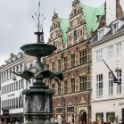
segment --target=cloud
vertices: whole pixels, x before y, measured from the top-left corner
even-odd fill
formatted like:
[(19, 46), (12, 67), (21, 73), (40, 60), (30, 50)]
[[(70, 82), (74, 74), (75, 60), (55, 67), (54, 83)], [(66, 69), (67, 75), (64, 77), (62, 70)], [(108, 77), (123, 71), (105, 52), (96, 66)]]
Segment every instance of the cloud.
[[(16, 54), (20, 51), (20, 47), (25, 44), (31, 43), (35, 43), (36, 41), (36, 37), (34, 34), (35, 31), (37, 31), (36, 26), (33, 19), (32, 20), (32, 16), (38, 9), (38, 4), (39, 0), (27, 0), (23, 1), (19, 0), (0, 0), (0, 9), (1, 7), (0, 16), (0, 44), (1, 42), (0, 49), (0, 57), (1, 55), (0, 62), (0, 66), (2, 63), (3, 65), (5, 60), (9, 59), (9, 56), (11, 52), (15, 53)], [(40, 11), (46, 18), (44, 25), (45, 41), (46, 43), (49, 37), (49, 33), (50, 27), (52, 23), (52, 18), (53, 12), (55, 9), (58, 14), (58, 16), (64, 18), (69, 19), (69, 16), (71, 12), (72, 4), (73, 0), (44, 0), (40, 0), (41, 6)], [(106, 1), (104, 0), (95, 0), (95, 2), (94, 3), (90, 2), (93, 0), (80, 0), (82, 4), (83, 3), (92, 6), (96, 7), (104, 3)], [(120, 2), (124, 7), (124, 1), (122, 0)]]

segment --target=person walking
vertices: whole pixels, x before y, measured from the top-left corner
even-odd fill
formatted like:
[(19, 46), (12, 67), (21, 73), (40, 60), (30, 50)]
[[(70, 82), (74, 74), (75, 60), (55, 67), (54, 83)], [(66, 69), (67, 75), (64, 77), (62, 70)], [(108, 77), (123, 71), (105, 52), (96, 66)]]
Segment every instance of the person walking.
[(19, 124), (16, 120), (15, 124)]
[(117, 122), (118, 121), (114, 120), (113, 124), (117, 124)]

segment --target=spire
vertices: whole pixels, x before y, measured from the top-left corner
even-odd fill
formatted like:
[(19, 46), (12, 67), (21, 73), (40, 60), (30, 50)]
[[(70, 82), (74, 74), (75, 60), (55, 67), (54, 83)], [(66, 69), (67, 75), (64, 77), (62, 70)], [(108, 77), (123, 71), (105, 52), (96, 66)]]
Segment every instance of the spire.
[[(43, 25), (45, 19), (46, 19), (43, 15), (43, 13), (41, 17), (40, 12), (40, 1), (38, 4), (38, 13), (35, 12), (35, 19), (33, 15), (32, 17), (35, 23), (37, 28), (37, 32), (34, 33), (37, 35), (37, 43), (44, 43), (44, 38)], [(41, 19), (41, 23), (40, 21)], [(42, 31), (41, 32), (41, 30), (42, 30)]]
[(52, 15), (52, 20), (55, 20), (53, 19), (58, 18), (58, 14), (55, 10), (55, 9), (54, 7), (53, 17)]

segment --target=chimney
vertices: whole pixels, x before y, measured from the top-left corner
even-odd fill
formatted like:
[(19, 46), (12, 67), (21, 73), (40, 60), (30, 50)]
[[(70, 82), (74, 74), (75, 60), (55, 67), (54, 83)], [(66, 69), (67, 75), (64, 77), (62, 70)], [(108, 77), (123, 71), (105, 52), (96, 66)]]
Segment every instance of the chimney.
[(116, 20), (116, 0), (106, 0), (106, 22), (108, 26), (112, 21)]
[(10, 58), (13, 58), (14, 57), (14, 53), (10, 53)]

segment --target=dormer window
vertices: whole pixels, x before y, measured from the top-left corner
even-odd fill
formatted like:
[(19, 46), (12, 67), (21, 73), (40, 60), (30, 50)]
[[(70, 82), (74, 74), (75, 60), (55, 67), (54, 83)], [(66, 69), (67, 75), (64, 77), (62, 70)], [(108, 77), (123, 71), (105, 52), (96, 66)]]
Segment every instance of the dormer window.
[(113, 23), (113, 33), (116, 33), (119, 27), (119, 23), (115, 23), (114, 25)]
[(102, 29), (98, 31), (98, 39), (101, 40), (103, 38), (104, 34), (104, 29)]

